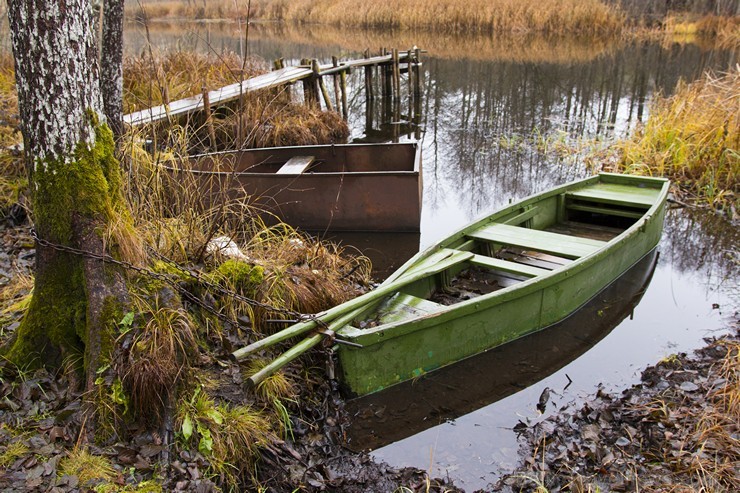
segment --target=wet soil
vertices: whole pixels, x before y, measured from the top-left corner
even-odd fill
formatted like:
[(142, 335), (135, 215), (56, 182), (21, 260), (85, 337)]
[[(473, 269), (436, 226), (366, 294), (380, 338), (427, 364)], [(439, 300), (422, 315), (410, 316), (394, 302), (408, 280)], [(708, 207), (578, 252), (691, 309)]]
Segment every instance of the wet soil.
[[(689, 354), (677, 354), (643, 370), (640, 383), (616, 395), (599, 392), (579, 409), (567, 409), (530, 428), (520, 422), (521, 456), (525, 461), (519, 469), (490, 487), (490, 491), (542, 492), (544, 487), (551, 493), (562, 491), (637, 491), (684, 492), (703, 491), (726, 492), (740, 491), (740, 416), (737, 408), (740, 329), (736, 312), (729, 336), (716, 340), (707, 340), (707, 346)], [(727, 406), (734, 404), (734, 410), (728, 411)]]

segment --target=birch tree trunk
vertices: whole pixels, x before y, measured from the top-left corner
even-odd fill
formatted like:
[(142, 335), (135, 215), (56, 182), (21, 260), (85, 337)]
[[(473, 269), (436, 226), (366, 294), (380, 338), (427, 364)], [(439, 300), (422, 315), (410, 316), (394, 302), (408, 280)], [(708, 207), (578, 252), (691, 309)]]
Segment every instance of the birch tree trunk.
[[(122, 314), (127, 300), (126, 285), (121, 268), (99, 259), (102, 254), (119, 251), (124, 235), (114, 231), (133, 231), (120, 225), (131, 224), (121, 192), (121, 173), (115, 156), (112, 134), (103, 114), (99, 79), (98, 56), (90, 0), (7, 0), (16, 71), (16, 80), (26, 161), (31, 191), (34, 223), (37, 235), (35, 286), (31, 303), (11, 346), (5, 349), (6, 357), (17, 364), (60, 366), (68, 357), (85, 369), (85, 387), (93, 388), (96, 370), (107, 361), (112, 346), (115, 324)], [(86, 251), (84, 255), (64, 251), (65, 246)]]
[(101, 88), (105, 115), (117, 141), (123, 131), (122, 96), (122, 88), (123, 76), (122, 72), (123, 56), (123, 34), (124, 0), (104, 0), (103, 5), (103, 18), (101, 50)]

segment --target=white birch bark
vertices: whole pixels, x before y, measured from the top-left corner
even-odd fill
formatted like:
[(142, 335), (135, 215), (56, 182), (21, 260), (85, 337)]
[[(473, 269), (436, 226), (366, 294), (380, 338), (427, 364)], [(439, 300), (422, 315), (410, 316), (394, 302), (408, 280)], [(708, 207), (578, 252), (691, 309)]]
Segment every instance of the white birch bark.
[(93, 29), (93, 11), (89, 0), (7, 0), (13, 49), (16, 62), (16, 80), (27, 161), (31, 170), (38, 166), (44, 166), (48, 160), (70, 155), (79, 142), (94, 143), (95, 133), (90, 121), (85, 114), (89, 109), (101, 115), (101, 98), (98, 83), (97, 49)]

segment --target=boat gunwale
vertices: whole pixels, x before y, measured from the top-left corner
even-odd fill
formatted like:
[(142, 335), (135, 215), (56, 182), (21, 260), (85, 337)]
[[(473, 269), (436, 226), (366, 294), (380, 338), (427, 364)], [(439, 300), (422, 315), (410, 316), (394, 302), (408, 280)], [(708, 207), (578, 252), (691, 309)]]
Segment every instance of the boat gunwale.
[(540, 276), (533, 277), (511, 286), (451, 305), (441, 305), (439, 310), (423, 317), (390, 323), (367, 329), (360, 329), (350, 326), (345, 326), (337, 331), (343, 338), (367, 346), (383, 342), (424, 329), (424, 324), (416, 323), (421, 320), (434, 319), (441, 317), (457, 318), (455, 313), (458, 309), (495, 300), (499, 304), (545, 289), (592, 266), (611, 253), (629, 238), (638, 234), (653, 217), (660, 207), (664, 206), (669, 190), (669, 179), (607, 173), (602, 173), (584, 179), (526, 197), (520, 201), (504, 207), (459, 230), (423, 251), (418, 253), (398, 269), (382, 285), (391, 282), (410, 269), (421, 259), (443, 248), (449, 248), (449, 244), (465, 237), (467, 233), (527, 205), (561, 194), (573, 189), (588, 186), (591, 182), (598, 183), (603, 176), (608, 179), (612, 177), (622, 180), (626, 177), (633, 177), (642, 182), (655, 184), (658, 192), (653, 203), (640, 218), (622, 232), (591, 253)]
[[(335, 144), (322, 144), (303, 146), (290, 146), (266, 147), (218, 151), (187, 156), (187, 161), (192, 161), (229, 155), (238, 155), (242, 153), (273, 152), (293, 151), (300, 152), (304, 150), (315, 149), (323, 151), (330, 150), (334, 148), (365, 148), (370, 149), (375, 148), (414, 147), (413, 169), (401, 171), (381, 171), (359, 172), (338, 171), (332, 172), (320, 172), (328, 175), (336, 175), (342, 173), (371, 173), (388, 175), (393, 173), (410, 174), (421, 174), (422, 166), (422, 153), (418, 142), (399, 142), (397, 143), (357, 143)], [(275, 173), (251, 173), (247, 171), (211, 171), (174, 168), (160, 164), (164, 168), (179, 171), (208, 174), (217, 174), (222, 173), (230, 175), (245, 174), (268, 176), (276, 176)], [(311, 172), (312, 175), (318, 175), (319, 172)], [(301, 176), (287, 174), (283, 176)], [(173, 161), (182, 161), (177, 158)]]

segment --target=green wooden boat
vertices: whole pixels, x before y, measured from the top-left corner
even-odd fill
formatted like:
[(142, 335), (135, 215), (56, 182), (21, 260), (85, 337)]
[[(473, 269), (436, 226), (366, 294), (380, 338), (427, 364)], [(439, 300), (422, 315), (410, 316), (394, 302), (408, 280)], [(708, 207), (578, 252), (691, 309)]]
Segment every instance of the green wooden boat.
[(251, 379), (253, 384), (328, 336), (337, 335), (338, 378), (351, 396), (372, 393), (542, 329), (566, 318), (651, 251), (660, 239), (669, 184), (666, 179), (604, 173), (525, 198), (467, 226), (413, 257), (375, 290), (233, 353), (238, 360), (266, 346), (302, 333), (310, 335)]

